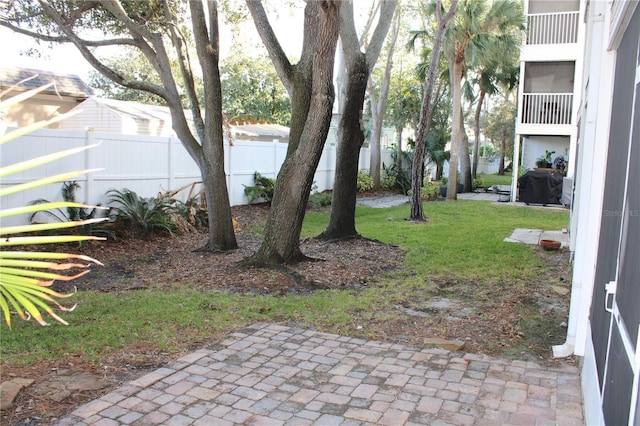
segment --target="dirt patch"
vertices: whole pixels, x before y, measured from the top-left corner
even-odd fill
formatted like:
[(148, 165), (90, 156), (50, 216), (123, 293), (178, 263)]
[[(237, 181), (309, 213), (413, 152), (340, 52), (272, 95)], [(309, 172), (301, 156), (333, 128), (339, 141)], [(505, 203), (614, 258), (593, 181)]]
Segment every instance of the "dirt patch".
[[(268, 214), (267, 205), (234, 206), (233, 214), (240, 227), (237, 237), (240, 248), (230, 253), (216, 254), (193, 251), (205, 245), (208, 236), (204, 231), (172, 236), (155, 236), (152, 240), (122, 239), (89, 245), (81, 251), (100, 260), (106, 264), (74, 283), (79, 291), (90, 289), (106, 292), (128, 292), (153, 286), (168, 289), (185, 285), (204, 290), (216, 288), (241, 293), (286, 294), (309, 294), (320, 289), (361, 289), (378, 285), (380, 274), (395, 269), (401, 264), (404, 253), (400, 248), (364, 239), (328, 243), (309, 238), (301, 243), (302, 252), (318, 261), (287, 265), (300, 280), (294, 280), (290, 274), (269, 270), (239, 267), (236, 263), (254, 252), (260, 243), (260, 232)], [(535, 249), (535, 255), (540, 256), (547, 266), (535, 279), (526, 282), (480, 283), (441, 278), (428, 283), (428, 291), (417, 290), (376, 317), (386, 319), (373, 321), (364, 313), (354, 313), (348, 329), (328, 329), (324, 331), (419, 346), (429, 337), (461, 340), (465, 342), (465, 351), (548, 363), (565, 362), (551, 359), (550, 345), (563, 343), (570, 295), (557, 290), (570, 288), (569, 252), (551, 252)], [(161, 351), (151, 342), (142, 342), (105, 355), (96, 362), (89, 362), (79, 353), (57, 362), (43, 361), (30, 366), (16, 367), (2, 363), (3, 380), (18, 377), (35, 378), (37, 383), (21, 391), (13, 410), (2, 412), (1, 425), (35, 425), (50, 424), (82, 404), (94, 399), (126, 382), (158, 368), (188, 352), (191, 348), (180, 348), (170, 353)], [(69, 390), (66, 399), (55, 401), (39, 390), (46, 381), (59, 376), (61, 371), (65, 374), (72, 372), (89, 372), (108, 384), (103, 390)], [(213, 335), (202, 346), (215, 343), (223, 335)], [(59, 290), (66, 290), (62, 284), (56, 284)]]

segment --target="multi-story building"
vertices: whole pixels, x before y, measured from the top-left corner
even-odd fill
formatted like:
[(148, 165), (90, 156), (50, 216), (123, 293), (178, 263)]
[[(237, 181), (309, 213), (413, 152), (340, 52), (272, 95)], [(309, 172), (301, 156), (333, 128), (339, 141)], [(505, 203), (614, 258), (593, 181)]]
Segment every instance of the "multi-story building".
[[(570, 235), (573, 266), (571, 296), (566, 341), (552, 348), (556, 357), (579, 356), (582, 373), (582, 394), (586, 425), (640, 425), (640, 192), (637, 187), (640, 183), (640, 8), (638, 0), (597, 0), (551, 1), (527, 0), (526, 5), (528, 24), (526, 42), (523, 47), (517, 137), (522, 146), (522, 165), (530, 168), (530, 161), (547, 150), (567, 154), (569, 163), (568, 174), (572, 183)], [(563, 401), (564, 409), (576, 409), (577, 405)]]
[(552, 165), (559, 156), (566, 162), (566, 185), (570, 185), (575, 171), (575, 158), (577, 142), (577, 112), (580, 101), (579, 96), (581, 85), (584, 44), (584, 14), (586, 0), (529, 0), (524, 2), (526, 21), (526, 31), (521, 50), (520, 82), (518, 100), (518, 119), (516, 125), (516, 142), (514, 148), (514, 178), (512, 186), (512, 200), (517, 198), (517, 178), (519, 170), (536, 168), (536, 161), (549, 153)]

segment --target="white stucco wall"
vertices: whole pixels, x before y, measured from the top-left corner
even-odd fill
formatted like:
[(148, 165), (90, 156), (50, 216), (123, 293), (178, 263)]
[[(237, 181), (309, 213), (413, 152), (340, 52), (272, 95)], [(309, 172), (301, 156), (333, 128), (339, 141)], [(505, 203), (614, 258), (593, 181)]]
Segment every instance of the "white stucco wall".
[(522, 150), (523, 148), (522, 157), (521, 169), (532, 169), (536, 167), (535, 163), (538, 158), (545, 155), (547, 151), (556, 151), (552, 156), (552, 161), (560, 155), (564, 156), (565, 160), (569, 161), (570, 155), (570, 138), (566, 136), (527, 136), (523, 138)]

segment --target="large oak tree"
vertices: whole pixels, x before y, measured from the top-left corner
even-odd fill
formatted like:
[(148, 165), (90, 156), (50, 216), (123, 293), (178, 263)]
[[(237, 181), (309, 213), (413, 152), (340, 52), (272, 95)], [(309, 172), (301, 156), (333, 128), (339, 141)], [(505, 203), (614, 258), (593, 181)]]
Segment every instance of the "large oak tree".
[(340, 1), (319, 0), (307, 2), (305, 7), (303, 40), (300, 60), (294, 64), (290, 62), (275, 35), (261, 1), (257, 0), (246, 0), (257, 30), (290, 97), (292, 110), (289, 143), (286, 157), (277, 176), (274, 194), (261, 245), (256, 253), (246, 261), (252, 264), (267, 266), (305, 260), (300, 248), (300, 234), (314, 175), (320, 159), (329, 129), (334, 99), (333, 76), (334, 61), (338, 35)]
[[(15, 0), (10, 3), (8, 8), (0, 12), (0, 24), (15, 31), (43, 41), (55, 43), (72, 43), (95, 69), (112, 81), (127, 88), (148, 92), (162, 98), (171, 111), (173, 129), (188, 152), (200, 169), (209, 209), (209, 237), (206, 249), (216, 251), (230, 250), (237, 247), (232, 221), (225, 175), (220, 77), (218, 68), (219, 46), (217, 4), (216, 0), (208, 0), (206, 8), (202, 0), (192, 0), (187, 3), (165, 0), (155, 0), (143, 2), (114, 0), (96, 1), (50, 0)], [(141, 78), (111, 66), (96, 55), (95, 50), (101, 47), (118, 47), (122, 49), (135, 49), (145, 58), (158, 75), (160, 83)], [(180, 84), (186, 93), (195, 127), (195, 134), (190, 128), (181, 103)], [(194, 66), (199, 66), (204, 77), (204, 101), (198, 100), (195, 84)], [(198, 64), (188, 60), (189, 44), (194, 44)], [(180, 63), (177, 72), (171, 68), (172, 56)], [(191, 34), (185, 19), (188, 13), (191, 19)], [(101, 38), (92, 38), (96, 32), (90, 29), (99, 31)]]
[(379, 55), (385, 38), (391, 24), (397, 0), (383, 0), (377, 24), (366, 51), (362, 51), (362, 44), (356, 32), (353, 11), (353, 1), (341, 1), (340, 12), (340, 35), (346, 71), (346, 84), (343, 103), (341, 108), (338, 129), (338, 138), (336, 172), (332, 197), (332, 205), (329, 223), (321, 237), (328, 239), (352, 238), (358, 235), (355, 226), (355, 213), (357, 190), (357, 176), (359, 168), (359, 155), (364, 139), (362, 124), (362, 111), (369, 77)]

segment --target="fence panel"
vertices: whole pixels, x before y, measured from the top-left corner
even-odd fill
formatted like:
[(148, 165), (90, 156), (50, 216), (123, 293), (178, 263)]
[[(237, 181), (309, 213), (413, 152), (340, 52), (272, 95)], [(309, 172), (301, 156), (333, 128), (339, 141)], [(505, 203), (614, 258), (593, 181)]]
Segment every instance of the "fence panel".
[[(38, 156), (71, 148), (98, 143), (96, 148), (47, 165), (2, 179), (0, 186), (6, 186), (24, 182), (37, 178), (70, 171), (97, 168), (101, 170), (76, 178), (82, 188), (77, 194), (77, 201), (95, 204), (106, 204), (106, 192), (111, 189), (129, 188), (144, 197), (156, 196), (169, 190), (174, 190), (201, 180), (199, 169), (176, 137), (135, 136), (108, 133), (43, 129), (3, 145), (0, 152), (0, 164), (3, 166)], [(225, 142), (225, 167), (231, 205), (242, 205), (247, 203), (243, 185), (253, 186), (253, 176), (256, 171), (267, 177), (275, 178), (286, 155), (287, 144), (274, 142), (235, 141), (231, 147)], [(3, 198), (0, 208), (4, 209), (26, 204), (36, 199), (61, 200), (60, 185), (50, 185)], [(325, 146), (314, 180), (318, 191), (332, 190), (335, 173), (336, 146)], [(360, 158), (360, 169), (369, 171), (369, 148), (362, 148)], [(26, 222), (26, 218), (7, 218), (2, 224), (11, 225)], [(391, 161), (390, 151), (382, 150), (382, 161), (388, 165)], [(180, 195), (184, 200), (188, 195), (188, 190)]]

